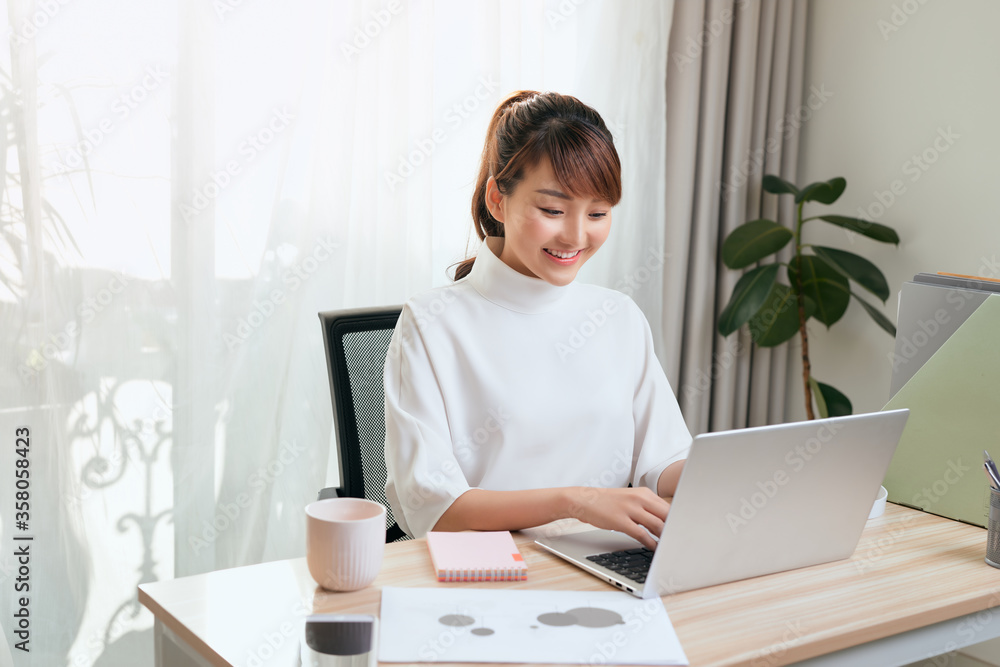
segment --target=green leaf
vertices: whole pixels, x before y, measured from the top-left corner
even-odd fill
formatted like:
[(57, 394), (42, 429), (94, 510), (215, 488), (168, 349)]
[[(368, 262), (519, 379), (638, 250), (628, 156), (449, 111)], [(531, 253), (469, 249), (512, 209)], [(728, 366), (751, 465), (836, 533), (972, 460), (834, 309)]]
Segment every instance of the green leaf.
[(740, 328), (755, 313), (760, 309), (775, 283), (780, 266), (779, 264), (771, 264), (756, 268), (744, 274), (735, 285), (729, 302), (719, 316), (718, 331), (724, 338)]
[(790, 193), (798, 196), (799, 191), (794, 185), (784, 180), (777, 176), (768, 174), (764, 176), (762, 182), (763, 189), (767, 192), (775, 194), (781, 194)]
[(882, 224), (855, 218), (837, 215), (824, 215), (818, 217), (821, 219), (837, 226), (842, 227), (877, 241), (885, 243), (892, 243), (898, 245), (899, 241), (898, 234), (891, 228)]
[(826, 403), (819, 386), (819, 383), (810, 375), (808, 382), (812, 393), (812, 397), (816, 405), (819, 416), (824, 419), (829, 416)]
[(861, 256), (834, 248), (819, 246), (813, 246), (812, 248), (816, 255), (847, 277), (853, 280), (866, 289), (885, 303), (890, 293), (889, 286), (884, 275), (873, 263)]
[(722, 258), (725, 265), (733, 269), (739, 269), (750, 265), (769, 255), (778, 251), (786, 245), (793, 237), (791, 230), (773, 221), (765, 219), (758, 219), (741, 225), (732, 231), (725, 240), (722, 247)]
[[(801, 264), (802, 292), (816, 304), (814, 317), (829, 327), (841, 318), (849, 305), (851, 293), (848, 279), (817, 256), (809, 255), (801, 255)], [(791, 285), (796, 286), (798, 271), (797, 263), (794, 258), (788, 266), (788, 275)]]
[(880, 311), (852, 292), (852, 296), (860, 303), (871, 317), (881, 328), (894, 337), (896, 336), (896, 329), (892, 322)]
[[(769, 347), (778, 345), (793, 337), (799, 330), (800, 326), (796, 294), (786, 285), (774, 283), (763, 305), (748, 321), (751, 337), (760, 346)], [(805, 303), (805, 318), (810, 317), (815, 309), (815, 305), (808, 297), (804, 297)]]
[(803, 201), (814, 201), (828, 205), (833, 203), (839, 198), (846, 188), (846, 180), (841, 177), (837, 177), (825, 182), (818, 182), (810, 184), (796, 195), (795, 202), (799, 203)]
[[(816, 381), (810, 377), (810, 383), (814, 385), (814, 396), (815, 396), (818, 406), (823, 400), (823, 406), (820, 411), (823, 418), (852, 415), (853, 411), (853, 407), (851, 402), (847, 396), (832, 386)], [(818, 392), (815, 391), (818, 387)]]

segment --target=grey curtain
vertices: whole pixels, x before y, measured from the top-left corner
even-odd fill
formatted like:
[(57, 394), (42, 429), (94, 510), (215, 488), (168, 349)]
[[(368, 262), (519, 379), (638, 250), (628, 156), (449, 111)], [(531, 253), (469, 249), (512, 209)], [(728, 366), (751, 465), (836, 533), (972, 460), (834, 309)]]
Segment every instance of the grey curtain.
[(724, 339), (716, 333), (716, 320), (740, 274), (725, 267), (718, 258), (721, 242), (734, 227), (763, 216), (788, 225), (794, 214), (789, 198), (778, 199), (761, 193), (762, 175), (770, 173), (795, 182), (800, 126), (812, 112), (803, 102), (804, 43), (807, 5), (805, 1), (684, 0), (675, 3), (668, 53), (667, 123), (666, 244), (669, 256), (664, 275), (664, 364), (692, 433), (783, 422), (788, 364), (798, 362), (794, 342), (771, 349), (753, 348), (745, 330)]

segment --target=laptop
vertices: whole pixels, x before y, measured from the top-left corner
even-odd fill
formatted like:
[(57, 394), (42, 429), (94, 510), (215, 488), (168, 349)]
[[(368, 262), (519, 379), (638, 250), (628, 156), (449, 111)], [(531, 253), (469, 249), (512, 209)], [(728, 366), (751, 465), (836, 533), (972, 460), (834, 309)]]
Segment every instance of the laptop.
[(593, 530), (539, 539), (536, 544), (624, 591), (645, 599), (847, 558), (854, 552), (908, 417), (908, 408), (890, 411), (712, 433), (695, 436), (655, 553), (625, 534), (607, 530)]

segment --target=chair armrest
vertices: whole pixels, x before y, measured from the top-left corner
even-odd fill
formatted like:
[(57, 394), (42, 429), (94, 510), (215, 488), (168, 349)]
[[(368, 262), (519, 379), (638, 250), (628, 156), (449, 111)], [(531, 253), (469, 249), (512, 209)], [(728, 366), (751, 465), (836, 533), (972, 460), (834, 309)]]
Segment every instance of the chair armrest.
[(339, 487), (326, 487), (319, 491), (317, 500), (321, 500), (329, 498), (344, 497), (344, 490)]

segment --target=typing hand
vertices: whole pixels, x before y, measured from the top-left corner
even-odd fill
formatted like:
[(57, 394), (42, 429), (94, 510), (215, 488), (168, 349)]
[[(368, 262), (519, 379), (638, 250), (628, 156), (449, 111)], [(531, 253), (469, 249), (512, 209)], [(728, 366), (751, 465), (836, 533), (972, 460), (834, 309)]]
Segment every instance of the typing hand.
[(656, 542), (653, 536), (659, 536), (662, 532), (665, 520), (671, 504), (647, 488), (612, 488), (572, 487), (570, 495), (570, 516), (600, 528), (615, 530), (631, 536), (650, 549), (655, 549)]

